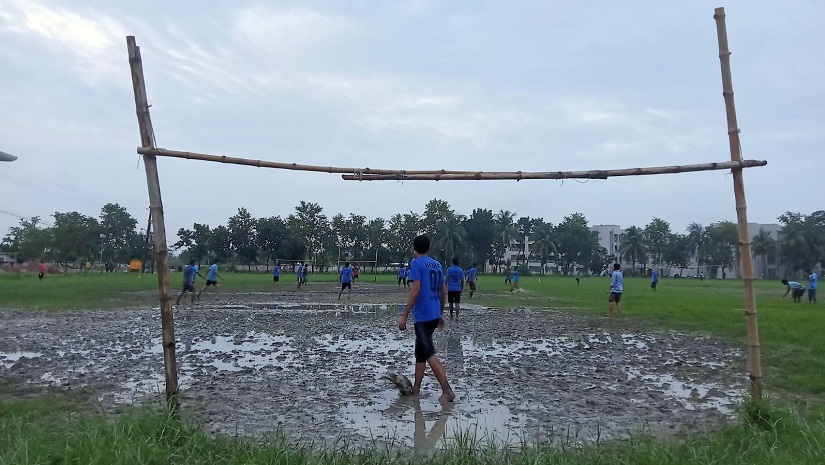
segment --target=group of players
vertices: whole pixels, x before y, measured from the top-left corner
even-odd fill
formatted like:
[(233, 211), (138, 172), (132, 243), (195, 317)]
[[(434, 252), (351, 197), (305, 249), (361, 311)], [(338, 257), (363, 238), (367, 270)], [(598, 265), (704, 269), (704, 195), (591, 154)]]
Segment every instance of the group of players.
[[(477, 274), (476, 263), (473, 263), (471, 267), (465, 271), (459, 265), (459, 259), (453, 258), (451, 262), (452, 266), (447, 268), (445, 279), (447, 290), (447, 302), (449, 306), (450, 318), (458, 319), (459, 315), (461, 296), (464, 290), (465, 284), (470, 288), (469, 297), (472, 298), (476, 290)], [(410, 288), (410, 283), (415, 280), (411, 276), (412, 271), (409, 264), (405, 265), (403, 264), (398, 268), (397, 275), (397, 286), (404, 286), (404, 288)]]

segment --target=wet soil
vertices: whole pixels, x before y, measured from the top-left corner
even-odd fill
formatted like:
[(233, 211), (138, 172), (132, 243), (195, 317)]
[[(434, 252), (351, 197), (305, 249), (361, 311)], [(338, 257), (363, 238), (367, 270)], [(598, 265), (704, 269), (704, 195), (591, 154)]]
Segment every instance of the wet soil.
[[(392, 285), (358, 284), (350, 301), (337, 302), (334, 284), (310, 283), (308, 291), (297, 292), (287, 286), (276, 292), (206, 294), (197, 305), (176, 308), (176, 331), (182, 407), (198, 413), (212, 433), (260, 436), (281, 429), (299, 441), (329, 442), (341, 437), (357, 445), (388, 442), (399, 446), (425, 447), (454, 440), (458, 432), (470, 431), (478, 439), (509, 443), (622, 438), (643, 428), (661, 436), (682, 430), (713, 427), (730, 418), (743, 393), (747, 378), (740, 351), (721, 341), (700, 335), (632, 328), (628, 321), (594, 318), (547, 308), (490, 309), (466, 304), (460, 318), (435, 333), (436, 346), (458, 399), (445, 407), (438, 402), (439, 386), (428, 370), (420, 398), (405, 397), (383, 376), (392, 371), (413, 377), (413, 332), (397, 330), (398, 308), (406, 294)], [(0, 310), (0, 381), (25, 380), (27, 389), (93, 390), (104, 407), (159, 400), (164, 384), (158, 308), (148, 306), (119, 310), (48, 312)]]

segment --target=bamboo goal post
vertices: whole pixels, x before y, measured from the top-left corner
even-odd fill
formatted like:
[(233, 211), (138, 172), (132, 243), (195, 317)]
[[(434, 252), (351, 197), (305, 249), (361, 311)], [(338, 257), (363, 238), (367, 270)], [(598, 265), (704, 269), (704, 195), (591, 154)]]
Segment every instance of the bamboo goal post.
[[(762, 377), (760, 345), (758, 332), (757, 311), (754, 289), (753, 264), (751, 258), (751, 240), (748, 228), (747, 209), (743, 176), (743, 170), (735, 167), (732, 171), (740, 247), (740, 252), (745, 296), (749, 371), (750, 385), (750, 393), (753, 398), (758, 399), (762, 397), (763, 381)], [(730, 63), (730, 54), (726, 28), (724, 7), (715, 8), (714, 18), (716, 22), (724, 101), (725, 102), (731, 161), (742, 161), (741, 149), (735, 105)]]

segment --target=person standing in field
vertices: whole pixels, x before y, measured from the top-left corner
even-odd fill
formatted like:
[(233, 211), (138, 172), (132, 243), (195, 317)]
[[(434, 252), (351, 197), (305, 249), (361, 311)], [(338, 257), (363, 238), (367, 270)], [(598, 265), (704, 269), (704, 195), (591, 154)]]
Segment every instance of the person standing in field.
[(354, 275), (354, 270), (349, 266), (349, 262), (345, 262), (345, 266), (339, 273), (339, 279), (341, 283), (341, 289), (339, 292), (338, 300), (340, 300), (342, 294), (345, 289), (347, 290), (347, 299), (349, 300), (352, 287), (352, 283)]
[(297, 267), (297, 289), (301, 289), (302, 282), (303, 276), (303, 267), (301, 262), (298, 262)]
[(401, 284), (403, 283), (406, 289), (406, 269), (404, 265), (403, 264), (398, 268), (397, 273), (397, 287), (402, 285)]
[(302, 274), (301, 279), (302, 287), (306, 285), (308, 282), (309, 267), (305, 262), (302, 269)]
[(213, 286), (217, 289), (219, 285), (217, 280), (218, 278), (223, 279), (218, 273), (218, 259), (216, 259), (213, 264), (209, 267), (206, 278), (206, 282), (205, 285), (197, 295), (197, 299), (199, 299), (202, 293), (207, 290), (209, 286)]
[(469, 297), (472, 298), (474, 293), (476, 290), (476, 282), (477, 276), (476, 263), (473, 263), (471, 268), (467, 270), (466, 275), (466, 280), (468, 285), (470, 289)]
[(653, 269), (651, 267), (651, 288), (656, 292), (659, 279), (657, 272)]
[(805, 286), (795, 281), (788, 281), (784, 278), (781, 282), (788, 287), (782, 297), (786, 297), (790, 292), (794, 303), (800, 303), (805, 292)]
[(38, 277), (41, 282), (44, 278), (46, 271), (46, 266), (42, 259), (41, 258), (39, 265), (38, 269), (39, 269)]
[(511, 284), (511, 289), (512, 287), (512, 279), (513, 273), (509, 268), (508, 266), (507, 274), (504, 281), (506, 285), (507, 283)]
[(405, 288), (409, 288), (410, 286), (410, 265), (408, 262), (405, 267), (406, 271), (406, 278), (404, 282)]
[(277, 261), (273, 267), (273, 282), (275, 287), (277, 287), (280, 279), (280, 272), (281, 268), (278, 262), (277, 264)]
[(453, 402), (456, 396), (451, 388), (447, 379), (446, 371), (437, 356), (432, 336), (435, 329), (444, 326), (443, 318), (447, 294), (447, 288), (441, 264), (427, 255), (430, 248), (430, 239), (425, 234), (413, 238), (413, 247), (416, 258), (410, 262), (409, 280), (413, 284), (405, 308), (398, 322), (399, 330), (405, 330), (409, 313), (413, 313), (414, 328), (416, 337), (415, 348), (415, 375), (412, 395), (419, 395), (427, 363), (428, 363), (442, 390), (439, 402)]
[(517, 268), (514, 268), (510, 276), (510, 280), (511, 286), (510, 292), (514, 292), (515, 290), (519, 289), (519, 279), (520, 277)]
[(188, 293), (192, 293), (191, 300), (193, 305), (196, 297), (195, 290), (195, 276), (199, 275), (195, 260), (193, 258), (183, 272), (183, 289), (176, 301), (175, 306), (180, 305), (181, 298)]
[[(458, 258), (452, 258), (452, 266), (447, 269), (446, 274), (448, 296), (448, 300), (450, 315), (450, 319), (458, 319), (459, 315), (461, 294), (463, 290), (464, 282), (464, 272), (462, 268), (458, 266), (459, 262)], [(454, 304), (455, 306), (455, 314), (454, 311)]]
[(816, 303), (816, 293), (818, 285), (818, 277), (817, 273), (813, 272), (809, 269), (807, 272), (808, 276), (808, 299), (809, 303)]
[(620, 315), (621, 309), (621, 300), (623, 292), (623, 276), (620, 263), (616, 263), (614, 266), (614, 270), (612, 274), (609, 290), (609, 317), (613, 316), (614, 303), (615, 303), (617, 316)]
[(358, 281), (360, 272), (359, 271), (359, 266), (358, 268), (357, 266), (353, 268), (353, 279), (354, 281)]

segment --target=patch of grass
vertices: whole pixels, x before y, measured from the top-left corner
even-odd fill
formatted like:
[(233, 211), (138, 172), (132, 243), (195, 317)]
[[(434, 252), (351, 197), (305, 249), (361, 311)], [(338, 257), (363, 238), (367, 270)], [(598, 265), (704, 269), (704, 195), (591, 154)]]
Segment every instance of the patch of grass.
[(693, 435), (676, 440), (655, 439), (642, 432), (625, 441), (580, 444), (563, 440), (552, 447), (522, 447), (508, 448), (476, 439), (471, 432), (459, 436), (464, 438), (436, 451), (398, 451), (376, 445), (369, 448), (355, 448), (341, 442), (316, 448), (309, 445), (299, 445), (276, 433), (264, 439), (223, 437), (211, 438), (200, 428), (160, 409), (140, 408), (115, 416), (77, 412), (70, 401), (53, 395), (34, 400), (0, 401), (0, 464), (305, 464), (380, 464), (387, 463), (468, 464), (557, 464), (562, 465), (597, 464), (818, 464), (825, 463), (825, 418), (818, 416), (804, 421), (790, 412), (766, 404), (759, 408), (771, 410), (771, 421), (762, 421), (757, 428), (745, 421), (718, 433)]

